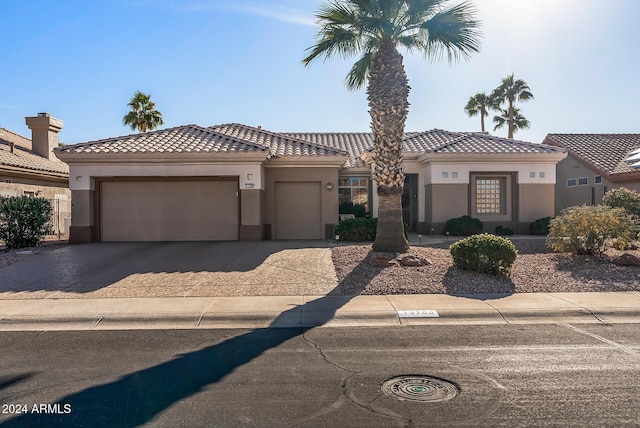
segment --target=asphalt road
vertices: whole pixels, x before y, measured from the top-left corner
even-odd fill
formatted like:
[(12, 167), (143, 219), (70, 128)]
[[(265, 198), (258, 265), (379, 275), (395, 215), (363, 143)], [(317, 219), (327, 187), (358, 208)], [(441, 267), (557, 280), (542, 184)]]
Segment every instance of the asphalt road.
[[(0, 427), (63, 426), (260, 427), (304, 426), (309, 427), (472, 426), (640, 426), (640, 326), (632, 324), (606, 325), (553, 325), (429, 326), (382, 328), (343, 328), (231, 330), (178, 330), (51, 332), (0, 332)], [(416, 397), (434, 398), (428, 394), (441, 392), (445, 379), (458, 395), (446, 401), (432, 402), (402, 401), (382, 393), (381, 384), (398, 375), (432, 376), (424, 388), (413, 388)]]

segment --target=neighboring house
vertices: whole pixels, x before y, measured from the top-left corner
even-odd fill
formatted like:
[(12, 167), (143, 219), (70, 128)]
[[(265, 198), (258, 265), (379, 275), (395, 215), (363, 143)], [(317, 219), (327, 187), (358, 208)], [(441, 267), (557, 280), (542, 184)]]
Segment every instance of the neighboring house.
[(25, 117), (26, 124), (32, 131), (32, 140), (0, 127), (0, 197), (28, 195), (34, 197), (42, 197), (51, 201), (54, 208), (55, 217), (52, 232), (66, 233), (65, 222), (68, 229), (70, 221), (71, 195), (69, 188), (69, 170), (68, 165), (60, 161), (53, 153), (53, 149), (58, 146), (58, 134), (64, 123), (46, 113), (40, 113), (35, 117)]
[[(192, 125), (89, 142), (55, 149), (57, 156), (70, 165), (70, 184), (74, 202), (71, 231), (71, 242), (118, 241), (191, 240), (333, 239), (341, 202), (364, 203), (373, 216), (377, 216), (377, 198), (371, 172), (373, 138), (371, 133), (276, 133), (240, 124), (226, 124), (206, 128)], [(562, 149), (495, 137), (481, 133), (461, 133), (434, 130), (407, 134), (404, 141), (406, 188), (403, 198), (403, 214), (410, 230), (423, 233), (442, 233), (447, 219), (467, 214), (482, 219), (488, 232), (500, 224), (525, 234), (531, 221), (553, 214), (556, 164), (567, 155)]]
[(624, 187), (640, 192), (640, 134), (550, 134), (544, 139), (543, 144), (560, 147), (568, 151), (568, 157), (557, 164), (556, 203), (556, 214), (566, 207), (572, 206), (600, 204), (605, 193), (612, 188)]

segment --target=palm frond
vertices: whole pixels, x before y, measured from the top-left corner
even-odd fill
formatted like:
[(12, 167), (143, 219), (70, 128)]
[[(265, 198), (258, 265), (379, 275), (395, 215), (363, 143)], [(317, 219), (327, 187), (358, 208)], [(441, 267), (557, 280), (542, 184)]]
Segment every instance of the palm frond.
[(461, 57), (468, 58), (474, 53), (480, 50), (479, 38), (482, 36), (479, 30), (480, 24), (475, 18), (475, 9), (471, 3), (466, 2), (442, 11), (438, 12), (420, 26), (424, 30), (427, 41), (425, 54), (438, 60), (445, 52), (450, 63), (457, 60)]
[(346, 85), (349, 90), (357, 90), (362, 88), (366, 83), (368, 74), (373, 58), (375, 54), (372, 50), (364, 54), (353, 66), (347, 76), (345, 80)]

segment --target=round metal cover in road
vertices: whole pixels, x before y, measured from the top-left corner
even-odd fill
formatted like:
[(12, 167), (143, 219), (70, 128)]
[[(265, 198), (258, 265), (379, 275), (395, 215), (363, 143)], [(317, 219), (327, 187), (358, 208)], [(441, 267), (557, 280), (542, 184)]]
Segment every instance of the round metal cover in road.
[(455, 384), (438, 378), (421, 375), (404, 375), (391, 378), (382, 384), (382, 391), (387, 395), (403, 401), (426, 402), (440, 402), (450, 400), (454, 398), (458, 395), (459, 389)]

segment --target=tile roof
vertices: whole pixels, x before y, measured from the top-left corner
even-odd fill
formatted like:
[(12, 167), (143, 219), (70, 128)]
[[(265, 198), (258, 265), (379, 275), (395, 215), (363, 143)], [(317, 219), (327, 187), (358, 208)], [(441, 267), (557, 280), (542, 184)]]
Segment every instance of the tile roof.
[[(292, 132), (277, 133), (254, 127), (235, 123), (211, 126), (206, 128), (195, 125), (188, 125), (167, 129), (88, 142), (56, 149), (59, 153), (167, 153), (234, 152), (263, 151), (273, 157), (304, 156), (348, 156), (345, 167), (366, 167), (366, 163), (361, 159), (361, 154), (372, 150), (374, 141), (372, 133), (361, 132), (349, 133), (326, 133)], [(430, 131), (420, 132), (409, 132), (405, 134), (404, 149), (406, 153), (453, 153), (470, 154), (475, 153), (498, 154), (521, 153), (554, 153), (563, 151), (558, 148), (496, 137), (483, 133), (460, 133), (435, 129)]]
[(610, 176), (639, 172), (640, 165), (634, 166), (633, 156), (635, 151), (640, 149), (640, 134), (548, 134), (543, 143), (565, 148), (571, 153), (604, 174)]
[(209, 128), (221, 133), (227, 135), (263, 146), (268, 147), (272, 155), (277, 157), (290, 156), (316, 156), (339, 155), (346, 155), (348, 152), (340, 147), (325, 145), (312, 141), (296, 137), (289, 134), (270, 132), (261, 128), (257, 128), (235, 123), (212, 126)]
[(345, 165), (347, 168), (362, 167), (366, 167), (364, 161), (360, 158), (360, 154), (373, 148), (373, 137), (372, 133), (357, 132), (353, 133), (291, 133), (287, 132), (282, 134), (290, 137), (315, 143), (316, 144), (337, 148), (346, 152), (349, 156)]
[[(31, 141), (25, 137), (21, 136), (3, 128), (0, 128), (0, 168), (5, 167), (21, 170), (32, 173), (36, 172), (52, 173), (58, 175), (68, 175), (69, 169), (67, 164), (56, 160), (50, 160), (36, 154), (32, 151)], [(10, 146), (14, 142), (14, 148), (12, 154)]]
[(268, 149), (261, 145), (220, 133), (211, 128), (206, 128), (195, 125), (186, 125), (177, 127), (143, 133), (105, 139), (65, 146), (56, 150), (62, 153), (184, 153), (246, 152), (262, 151), (266, 153)]
[[(405, 134), (404, 142), (404, 152), (409, 153), (457, 153), (468, 154), (475, 153), (498, 154), (523, 153), (555, 153), (563, 151), (557, 148), (548, 146), (492, 136), (486, 133), (471, 133), (453, 132), (434, 129), (426, 132), (409, 132)], [(286, 132), (285, 135), (339, 148), (348, 152), (350, 156), (346, 167), (361, 167), (365, 166), (359, 154), (372, 150), (374, 141), (372, 133), (294, 133)]]

